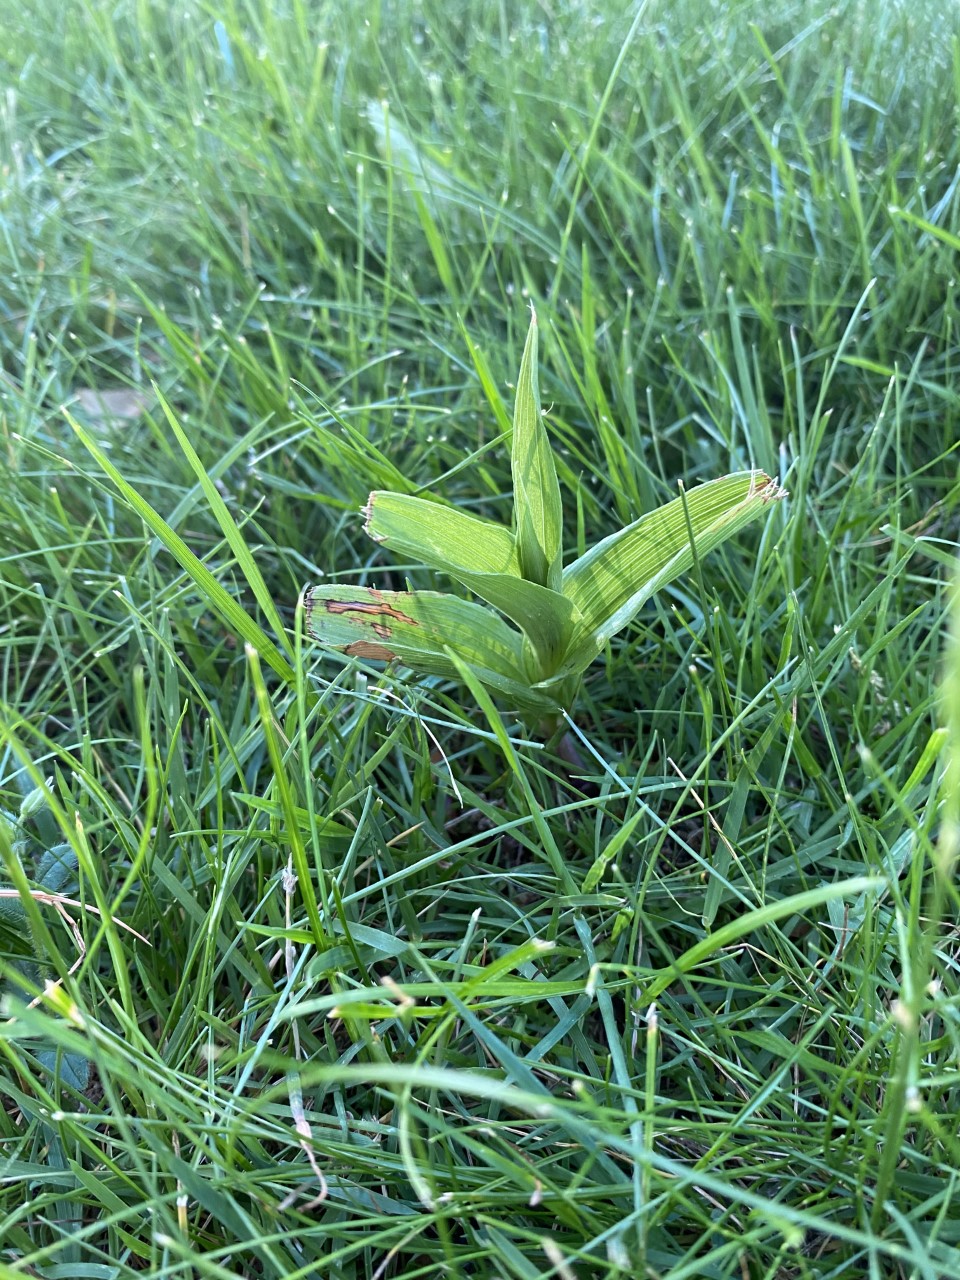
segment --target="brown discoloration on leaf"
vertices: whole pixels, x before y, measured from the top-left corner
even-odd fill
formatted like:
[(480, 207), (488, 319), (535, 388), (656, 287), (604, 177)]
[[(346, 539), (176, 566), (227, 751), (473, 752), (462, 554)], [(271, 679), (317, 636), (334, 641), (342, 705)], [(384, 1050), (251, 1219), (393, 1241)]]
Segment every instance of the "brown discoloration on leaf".
[(370, 525), (373, 515), (374, 505), (377, 495), (377, 491), (372, 491), (369, 495), (367, 503), (361, 510), (364, 517), (364, 532), (374, 541), (380, 543), (384, 542), (385, 538), (381, 535), (374, 534), (371, 530)]
[[(357, 613), (377, 617), (384, 616), (412, 626), (420, 625), (417, 621), (391, 605), (377, 601), (342, 601), (326, 600), (322, 602), (327, 611), (333, 614)], [(389, 634), (389, 629), (382, 630), (374, 624), (379, 634)]]
[(358, 640), (346, 646), (343, 650), (346, 655), (380, 661), (392, 661), (396, 655), (386, 647), (372, 642)]
[(760, 471), (756, 478), (756, 487), (752, 496), (757, 496), (765, 506), (769, 502), (781, 500), (787, 496), (787, 490), (779, 485), (778, 479), (772, 479)]

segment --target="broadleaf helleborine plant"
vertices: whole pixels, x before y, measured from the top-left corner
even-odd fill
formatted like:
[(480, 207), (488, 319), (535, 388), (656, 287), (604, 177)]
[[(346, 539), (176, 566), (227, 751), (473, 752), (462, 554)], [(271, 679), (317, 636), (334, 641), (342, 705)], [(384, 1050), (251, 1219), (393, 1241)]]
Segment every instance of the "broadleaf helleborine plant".
[(434, 500), (386, 491), (373, 491), (364, 510), (367, 534), (392, 552), (449, 575), (493, 609), (451, 594), (432, 591), (393, 591), (338, 585), (312, 587), (306, 598), (306, 627), (314, 639), (347, 655), (374, 660), (397, 660), (416, 671), (458, 679), (454, 653), (484, 684), (523, 711), (549, 715), (571, 703), (583, 674), (611, 637), (627, 625), (651, 595), (784, 496), (778, 482), (760, 471), (739, 472), (702, 484), (607, 537), (564, 568), (562, 564), (562, 507), (555, 462), (541, 414), (537, 366), (537, 320), (533, 313), (517, 386), (512, 438), (513, 528), (479, 518)]

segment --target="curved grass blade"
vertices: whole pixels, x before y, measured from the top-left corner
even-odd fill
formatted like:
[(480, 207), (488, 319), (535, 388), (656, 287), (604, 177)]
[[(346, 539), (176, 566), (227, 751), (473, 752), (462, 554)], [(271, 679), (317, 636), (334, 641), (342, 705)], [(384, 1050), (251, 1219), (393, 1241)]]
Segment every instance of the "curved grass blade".
[(127, 504), (145, 523), (193, 581), (211, 605), (234, 632), (253, 647), (280, 678), (291, 685), (295, 684), (295, 673), (276, 645), (242, 606), (224, 587), (186, 543), (120, 473), (91, 436), (65, 409), (63, 414), (78, 437), (116, 487)]
[(884, 879), (873, 876), (860, 876), (827, 884), (770, 902), (736, 917), (685, 950), (671, 964), (652, 973), (643, 992), (644, 1004), (656, 1000), (682, 974), (688, 973), (707, 961), (713, 959), (734, 942), (768, 925), (791, 916), (801, 916), (805, 912), (842, 898), (855, 898), (862, 893), (877, 894), (884, 889)]

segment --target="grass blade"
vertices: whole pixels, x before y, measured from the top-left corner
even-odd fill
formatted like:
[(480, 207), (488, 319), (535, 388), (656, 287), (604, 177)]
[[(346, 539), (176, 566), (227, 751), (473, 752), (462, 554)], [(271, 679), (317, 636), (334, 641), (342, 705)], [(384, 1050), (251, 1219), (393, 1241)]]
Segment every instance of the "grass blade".
[(653, 976), (649, 986), (644, 989), (643, 998), (645, 1003), (655, 1001), (682, 973), (688, 973), (739, 939), (791, 915), (799, 915), (809, 910), (838, 899), (853, 898), (862, 893), (877, 893), (884, 887), (884, 881), (877, 877), (861, 876), (825, 885), (785, 898), (778, 899), (736, 917), (686, 950), (662, 971)]
[(265, 617), (277, 636), (283, 636), (285, 629), (271, 595), (247, 543), (214, 482), (159, 388), (155, 388), (159, 403), (181, 449), (196, 477), (221, 530)]
[(256, 650), (281, 679), (291, 684), (295, 681), (294, 671), (274, 643), (195, 554), (186, 543), (120, 473), (89, 434), (66, 410), (65, 416), (78, 437), (116, 487), (128, 505), (146, 524), (194, 582), (211, 605), (233, 631)]

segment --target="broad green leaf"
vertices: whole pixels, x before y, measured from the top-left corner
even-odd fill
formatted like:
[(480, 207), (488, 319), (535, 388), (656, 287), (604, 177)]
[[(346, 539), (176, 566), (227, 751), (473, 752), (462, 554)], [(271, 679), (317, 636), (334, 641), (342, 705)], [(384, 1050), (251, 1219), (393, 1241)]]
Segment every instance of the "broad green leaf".
[(445, 650), (455, 651), (483, 683), (508, 697), (518, 706), (539, 709), (552, 705), (549, 696), (532, 692), (523, 668), (521, 635), (508, 626), (498, 615), (480, 605), (449, 594), (427, 591), (403, 592), (337, 585), (314, 587), (306, 596), (306, 629), (314, 639), (349, 656), (376, 661), (397, 660), (420, 672), (459, 680), (459, 672)]
[(707, 483), (644, 516), (594, 546), (563, 572), (563, 592), (580, 611), (564, 670), (584, 670), (611, 637), (628, 624), (651, 595), (691, 567), (695, 558), (689, 535), (692, 528), (698, 559), (763, 513), (786, 492), (761, 471), (734, 474)]
[(461, 571), (484, 574), (506, 574), (520, 578), (520, 563), (514, 536), (506, 526), (482, 519), (431, 500), (388, 491), (373, 491), (365, 509), (367, 534), (377, 542), (455, 576)]
[(561, 565), (562, 513), (559, 485), (553, 455), (542, 419), (537, 371), (537, 315), (533, 313), (523, 354), (517, 388), (514, 417), (511, 461), (518, 548), (523, 578), (559, 592), (561, 583)]
[(373, 492), (365, 509), (367, 534), (386, 548), (446, 573), (513, 620), (528, 637), (536, 653), (541, 672), (551, 674), (561, 661), (579, 615), (564, 596), (519, 576), (520, 568), (515, 539), (505, 527), (428, 500), (385, 491)]

